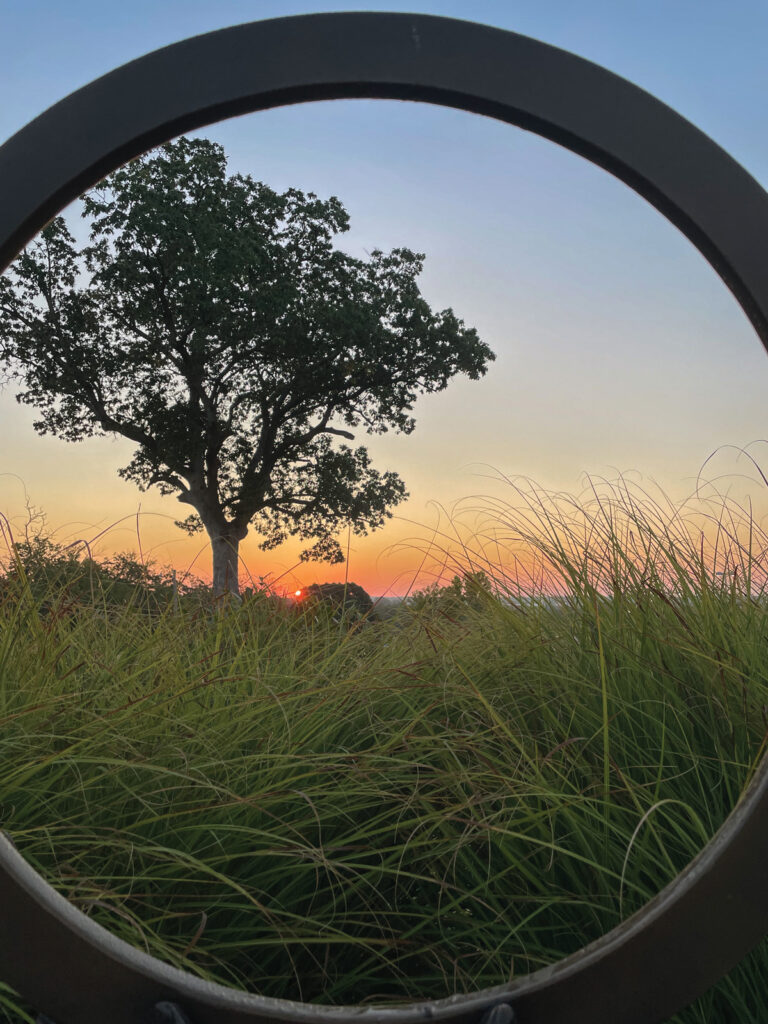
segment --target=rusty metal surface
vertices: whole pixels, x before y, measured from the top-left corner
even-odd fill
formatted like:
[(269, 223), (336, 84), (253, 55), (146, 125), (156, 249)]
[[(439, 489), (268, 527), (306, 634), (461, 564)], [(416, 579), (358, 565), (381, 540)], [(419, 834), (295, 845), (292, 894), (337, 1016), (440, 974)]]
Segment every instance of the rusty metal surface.
[[(576, 56), (516, 34), (466, 22), (420, 15), (359, 13), (302, 16), (244, 25), (184, 41), (127, 64), (66, 98), (17, 133), (0, 148), (0, 269), (66, 204), (123, 162), (176, 135), (233, 115), (295, 102), (348, 97), (370, 97), (427, 101), (492, 116), (551, 139), (610, 171), (652, 203), (696, 245), (729, 287), (768, 348), (768, 276), (765, 253), (768, 230), (768, 194), (722, 149), (665, 105), (623, 79)], [(313, 1006), (249, 995), (207, 983), (163, 964), (115, 939), (56, 894), (21, 858), (10, 843), (0, 836), (0, 977), (60, 1024), (146, 1024), (157, 1002), (176, 1002), (195, 1024), (243, 1024), (247, 1021), (346, 1024), (357, 1018), (373, 1024), (411, 1024), (428, 1019), (474, 1024), (494, 1005), (511, 1004), (517, 1024), (649, 1024), (663, 1020), (705, 990), (745, 955), (768, 930), (768, 771), (763, 764), (736, 810), (698, 858), (647, 907), (597, 942), (561, 962), (511, 984), (468, 995), (394, 1009)]]

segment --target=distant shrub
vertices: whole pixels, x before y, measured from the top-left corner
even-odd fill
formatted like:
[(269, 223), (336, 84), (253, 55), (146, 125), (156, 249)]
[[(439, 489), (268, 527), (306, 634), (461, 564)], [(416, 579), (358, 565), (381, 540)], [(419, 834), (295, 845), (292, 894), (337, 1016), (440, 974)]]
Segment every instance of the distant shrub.
[(360, 585), (352, 582), (345, 583), (331, 583), (313, 584), (306, 588), (304, 601), (324, 604), (330, 608), (334, 617), (342, 616), (350, 620), (369, 619), (374, 613), (374, 605), (372, 599)]
[(141, 561), (132, 553), (119, 553), (99, 561), (84, 555), (82, 545), (63, 546), (43, 535), (13, 544), (0, 578), (0, 585), (4, 593), (14, 593), (22, 585), (44, 612), (75, 608), (79, 605), (91, 605), (95, 602), (108, 607), (139, 606), (151, 611), (158, 611), (172, 603), (203, 596), (209, 590), (199, 579), (186, 576), (179, 580), (173, 569)]
[(435, 584), (411, 595), (407, 600), (407, 606), (414, 610), (427, 609), (450, 616), (458, 616), (470, 608), (480, 610), (491, 600), (497, 599), (489, 579), (485, 572), (481, 570), (454, 575), (449, 584)]

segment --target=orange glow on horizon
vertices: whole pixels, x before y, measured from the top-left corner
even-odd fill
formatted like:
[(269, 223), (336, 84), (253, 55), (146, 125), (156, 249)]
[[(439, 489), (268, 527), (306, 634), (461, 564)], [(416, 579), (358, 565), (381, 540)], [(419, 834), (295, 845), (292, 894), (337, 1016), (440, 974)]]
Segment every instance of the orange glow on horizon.
[[(574, 492), (521, 479), (515, 481), (484, 479), (488, 492), (430, 507), (404, 508), (405, 515), (393, 517), (382, 530), (352, 539), (345, 564), (302, 561), (301, 540), (292, 538), (273, 551), (262, 551), (258, 534), (251, 532), (240, 545), (240, 582), (243, 589), (265, 590), (300, 602), (311, 583), (356, 583), (374, 598), (399, 597), (449, 582), (455, 575), (482, 570), (495, 585), (512, 592), (555, 592), (563, 587), (558, 570), (537, 548), (536, 537), (580, 563), (585, 542), (591, 547), (591, 566), (610, 562), (607, 530), (614, 530), (631, 554), (639, 544), (633, 563), (644, 556), (636, 515), (647, 520), (647, 528), (664, 533), (700, 558), (701, 547), (713, 572), (734, 574), (723, 553), (730, 552), (731, 560), (750, 548), (757, 555), (768, 542), (768, 491), (762, 478), (733, 477), (734, 464), (728, 461), (711, 485), (700, 478), (695, 493), (678, 490), (667, 497), (659, 487), (629, 478), (586, 481)], [(19, 476), (7, 472), (0, 477), (0, 509), (5, 527), (0, 544), (0, 565), (7, 561), (8, 544), (42, 532), (61, 546), (81, 549), (100, 561), (125, 552), (144, 563), (175, 570), (179, 582), (211, 582), (211, 550), (206, 536), (189, 536), (176, 529), (174, 499), (145, 495), (137, 508), (118, 480), (114, 490), (92, 487), (67, 494), (39, 489), (41, 505), (51, 511), (49, 518), (36, 511)], [(726, 489), (732, 479), (738, 482), (737, 500)], [(73, 500), (85, 494), (82, 505)]]

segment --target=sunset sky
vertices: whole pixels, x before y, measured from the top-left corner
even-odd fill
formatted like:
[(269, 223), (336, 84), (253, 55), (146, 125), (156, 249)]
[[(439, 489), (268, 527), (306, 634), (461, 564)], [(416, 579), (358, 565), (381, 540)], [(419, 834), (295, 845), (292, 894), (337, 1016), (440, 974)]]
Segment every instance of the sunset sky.
[[(375, 594), (405, 592), (420, 563), (419, 544), (458, 501), (487, 493), (512, 499), (509, 485), (494, 478), (531, 477), (544, 487), (578, 492), (587, 474), (655, 481), (676, 497), (689, 493), (705, 460), (707, 477), (724, 475), (736, 498), (748, 491), (760, 502), (755, 470), (735, 450), (768, 437), (768, 360), (752, 329), (724, 285), (689, 242), (642, 199), (602, 170), (540, 138), (488, 119), (427, 105), (374, 101), (341, 101), (278, 109), (215, 125), (200, 133), (225, 145), (231, 170), (249, 173), (280, 191), (293, 186), (342, 199), (353, 227), (338, 243), (354, 256), (402, 245), (427, 254), (421, 289), (433, 308), (452, 307), (498, 355), (481, 383), (458, 379), (443, 393), (418, 403), (416, 433), (370, 440), (377, 467), (401, 472), (412, 496), (383, 531), (351, 544), (349, 576)], [(762, 0), (578, 0), (455, 1), (357, 0), (353, 9), (418, 11), (481, 21), (538, 38), (598, 62), (655, 94), (714, 138), (768, 187), (768, 5)], [(59, 98), (121, 63), (184, 37), (250, 20), (335, 9), (334, 2), (242, 0), (126, 0), (122, 3), (85, 0), (0, 0), (0, 136), (3, 140)], [(207, 544), (179, 533), (171, 521), (187, 513), (173, 500), (138, 491), (115, 475), (132, 450), (128, 443), (105, 438), (73, 445), (33, 432), (34, 411), (18, 406), (10, 389), (1, 393), (0, 510), (20, 528), (26, 501), (44, 512), (60, 540), (97, 539), (101, 553), (137, 548), (137, 520), (144, 555), (207, 575)], [(289, 587), (344, 577), (345, 568), (296, 564), (297, 544), (264, 555), (251, 535), (241, 551), (249, 573)], [(768, 441), (749, 449), (768, 472)]]

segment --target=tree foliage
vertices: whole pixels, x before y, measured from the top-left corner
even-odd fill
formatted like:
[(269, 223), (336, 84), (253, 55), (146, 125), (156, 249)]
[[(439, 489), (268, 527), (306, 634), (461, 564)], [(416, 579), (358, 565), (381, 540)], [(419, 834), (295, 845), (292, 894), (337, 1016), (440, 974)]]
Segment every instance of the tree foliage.
[(371, 434), (414, 430), (413, 408), (418, 395), (442, 391), (457, 373), (477, 380), (494, 354), (450, 309), (433, 312), (416, 285), (425, 257), (404, 247), (358, 259), (335, 247), (334, 238), (348, 229), (348, 215), (339, 200), (291, 189), (281, 194), (243, 174), (228, 175), (223, 148), (209, 141), (182, 138), (119, 169), (83, 197), (83, 214), (90, 228), (89, 242), (79, 249), (63, 217), (54, 219), (0, 280), (0, 349), (10, 378), (20, 387), (19, 400), (37, 409), (36, 430), (75, 442), (96, 434), (120, 435), (135, 443), (135, 454), (119, 473), (143, 490), (154, 486), (191, 507), (191, 515), (178, 524), (191, 531), (206, 528), (219, 562), (237, 577), (237, 545), (252, 525), (266, 550), (295, 535), (308, 543), (303, 557), (343, 561), (335, 535), (347, 523), (358, 535), (381, 526), (407, 490), (395, 471), (376, 471), (365, 446), (351, 446), (355, 429)]

